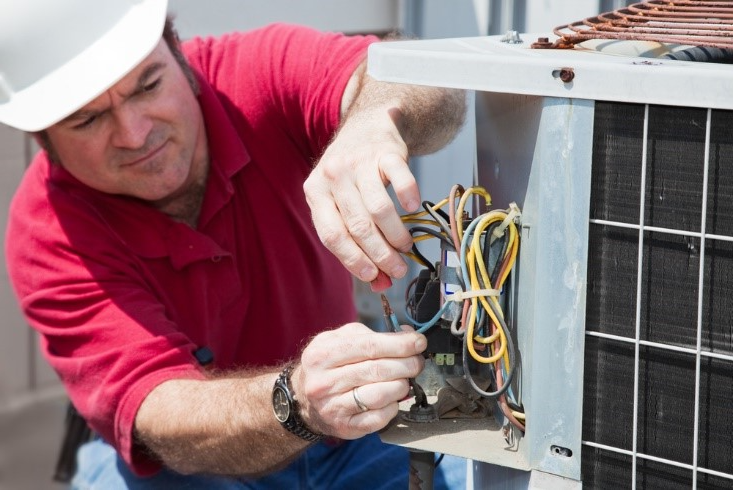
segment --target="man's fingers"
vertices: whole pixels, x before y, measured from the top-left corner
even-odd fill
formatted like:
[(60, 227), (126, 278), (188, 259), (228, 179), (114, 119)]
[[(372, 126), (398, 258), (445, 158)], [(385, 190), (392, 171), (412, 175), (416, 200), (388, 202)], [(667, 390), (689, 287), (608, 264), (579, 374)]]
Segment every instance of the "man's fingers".
[[(392, 382), (400, 382), (417, 376), (422, 370), (424, 366), (424, 358), (416, 355), (408, 358), (371, 360), (363, 361), (354, 364), (341, 367), (338, 371), (338, 375), (334, 375), (329, 379), (324, 379), (322, 388), (326, 388), (332, 392), (342, 392), (350, 390), (353, 386), (358, 386)], [(396, 400), (403, 398), (405, 393), (398, 393), (394, 395)]]
[[(398, 402), (406, 397), (409, 392), (409, 383), (405, 378), (397, 381), (369, 383), (357, 386), (348, 392), (347, 395), (351, 395), (351, 403), (347, 400), (347, 404), (351, 404), (356, 405), (353, 395), (353, 389), (357, 390), (359, 400), (370, 410), (376, 410), (381, 409)], [(360, 410), (357, 405), (357, 410)]]
[(334, 419), (344, 423), (336, 425), (336, 436), (345, 439), (351, 439), (361, 437), (365, 434), (374, 432), (383, 428), (398, 414), (399, 406), (399, 400), (403, 399), (409, 391), (409, 386), (407, 380), (396, 381), (368, 384), (354, 387), (344, 392), (337, 397), (339, 406), (338, 413), (333, 415)]
[[(412, 238), (402, 223), (393, 203), (379, 179), (362, 179), (354, 189), (340, 186), (334, 191), (334, 198), (343, 219), (344, 224), (351, 238), (363, 252), (366, 259), (355, 268), (365, 271), (373, 266), (393, 277), (402, 277), (408, 269), (398, 250), (408, 251), (412, 243)], [(374, 279), (378, 271), (373, 269), (373, 275), (368, 280)], [(362, 278), (363, 274), (357, 276)]]
[(343, 218), (330, 192), (321, 190), (311, 190), (306, 192), (307, 201), (311, 209), (313, 222), (320, 240), (329, 251), (335, 255), (351, 274), (366, 282), (373, 280), (377, 276), (378, 269), (369, 259), (361, 248), (352, 238), (347, 228)]
[(421, 201), (419, 190), (416, 180), (404, 158), (394, 154), (394, 157), (380, 159), (380, 171), (384, 180), (390, 184), (402, 208), (406, 211), (411, 213), (419, 210)]
[(427, 346), (427, 340), (424, 335), (413, 332), (387, 333), (378, 333), (361, 324), (352, 323), (335, 330), (328, 331), (317, 335), (303, 352), (302, 362), (312, 364), (327, 369), (349, 365), (368, 360), (387, 358), (406, 358), (422, 353)]
[[(391, 248), (404, 252), (409, 251), (412, 246), (412, 237), (404, 225), (391, 197), (387, 191), (383, 182), (373, 174), (365, 174), (358, 177), (357, 184), (359, 194), (372, 221), (376, 225)], [(409, 170), (405, 176), (399, 169), (407, 169), (407, 165), (398, 154), (389, 154), (381, 157), (379, 161), (380, 174), (384, 176), (394, 187), (391, 177), (397, 176), (401, 178), (403, 182), (397, 182), (403, 187), (400, 191), (409, 199), (415, 199), (410, 193), (410, 181), (415, 182)]]

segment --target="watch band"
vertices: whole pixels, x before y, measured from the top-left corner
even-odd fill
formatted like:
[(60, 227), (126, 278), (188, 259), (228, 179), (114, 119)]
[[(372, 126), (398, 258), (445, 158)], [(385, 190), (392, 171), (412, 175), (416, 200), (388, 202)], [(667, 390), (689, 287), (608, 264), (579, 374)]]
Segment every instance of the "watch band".
[(317, 442), (326, 437), (322, 434), (313, 432), (305, 426), (298, 415), (299, 422), (287, 425), (284, 425), (287, 430), (304, 440), (311, 442)]
[(304, 440), (311, 442), (315, 442), (319, 441), (325, 437), (324, 435), (311, 431), (305, 424), (299, 414), (299, 405), (294, 396), (290, 379), (293, 369), (293, 365), (287, 365), (277, 379), (273, 391), (278, 390), (282, 390), (286, 396), (289, 406), (289, 414), (286, 420), (280, 422), (285, 429)]

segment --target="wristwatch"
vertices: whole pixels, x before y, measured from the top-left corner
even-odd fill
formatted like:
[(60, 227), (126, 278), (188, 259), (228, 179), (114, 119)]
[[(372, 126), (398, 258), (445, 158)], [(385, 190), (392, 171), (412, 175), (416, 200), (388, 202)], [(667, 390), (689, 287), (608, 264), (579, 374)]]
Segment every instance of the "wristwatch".
[(299, 414), (299, 407), (298, 403), (294, 398), (291, 387), (290, 378), (293, 369), (293, 365), (288, 365), (278, 377), (274, 385), (272, 393), (272, 398), (274, 414), (276, 418), (286, 430), (309, 442), (316, 442), (324, 438), (323, 434), (316, 433), (307, 428), (304, 423)]

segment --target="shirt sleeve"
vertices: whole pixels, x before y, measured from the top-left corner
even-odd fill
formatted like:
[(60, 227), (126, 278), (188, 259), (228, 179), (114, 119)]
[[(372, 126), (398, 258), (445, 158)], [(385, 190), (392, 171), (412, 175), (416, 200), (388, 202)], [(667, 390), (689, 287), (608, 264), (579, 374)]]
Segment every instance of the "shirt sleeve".
[(193, 64), (237, 111), (241, 108), (251, 127), (256, 130), (260, 118), (267, 118), (270, 124), (274, 117), (285, 133), (303, 147), (303, 152), (317, 157), (321, 154), (337, 129), (340, 119), (341, 100), (348, 81), (360, 63), (366, 59), (367, 47), (379, 39), (374, 36), (351, 36), (333, 32), (322, 32), (306, 27), (287, 24), (273, 24), (254, 31), (230, 34), (217, 39), (194, 39), (184, 47)]
[[(150, 289), (151, 280), (136, 263), (137, 259), (86, 199), (59, 191), (40, 176), (40, 170), (47, 162), (42, 159), (29, 168), (11, 207), (6, 248), (8, 271), (23, 311), (30, 325), (41, 334), (41, 351), (62, 381), (72, 402), (93, 430), (118, 450), (123, 458), (137, 474), (146, 475), (157, 471), (161, 465), (134, 445), (133, 436), (134, 420), (139, 406), (151, 390), (168, 379), (201, 379), (205, 378), (192, 353), (197, 347), (176, 328), (161, 302)], [(31, 189), (47, 189), (48, 193), (35, 191)]]

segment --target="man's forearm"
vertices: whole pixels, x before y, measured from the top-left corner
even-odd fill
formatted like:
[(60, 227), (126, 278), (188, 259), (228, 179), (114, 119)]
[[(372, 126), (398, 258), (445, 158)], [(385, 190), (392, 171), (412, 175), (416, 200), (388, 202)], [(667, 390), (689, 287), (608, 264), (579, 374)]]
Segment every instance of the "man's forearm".
[(246, 475), (255, 476), (271, 472), (283, 466), (306, 448), (308, 443), (285, 431), (275, 419), (269, 395), (278, 372), (241, 373), (227, 378), (204, 380), (172, 380), (159, 385), (146, 398), (138, 412), (135, 425), (136, 438), (168, 467), (184, 474), (201, 473), (227, 475)]
[(461, 90), (384, 82), (377, 81), (367, 74), (363, 72), (357, 92), (344, 117), (342, 125), (347, 124), (351, 118), (358, 119), (368, 117), (375, 111), (389, 111), (408, 149), (409, 155), (422, 155), (432, 153), (442, 148), (452, 140), (465, 121), (466, 105), (465, 91)]
[[(245, 476), (260, 476), (281, 468), (306, 449), (309, 443), (284, 429), (274, 417), (271, 392), (281, 368), (234, 372), (229, 376), (206, 380), (169, 380), (157, 386), (143, 401), (135, 419), (136, 439), (168, 467), (184, 474), (197, 473)], [(408, 394), (408, 378), (418, 376), (425, 362), (421, 354), (427, 345), (426, 337), (413, 332), (377, 333), (362, 324), (350, 323), (336, 329), (324, 331), (313, 338), (303, 351), (300, 360), (291, 373), (290, 383), (302, 423), (314, 432), (347, 440), (355, 439), (382, 429), (398, 414), (398, 402)], [(369, 410), (365, 412), (356, 404), (353, 392), (356, 387)]]

